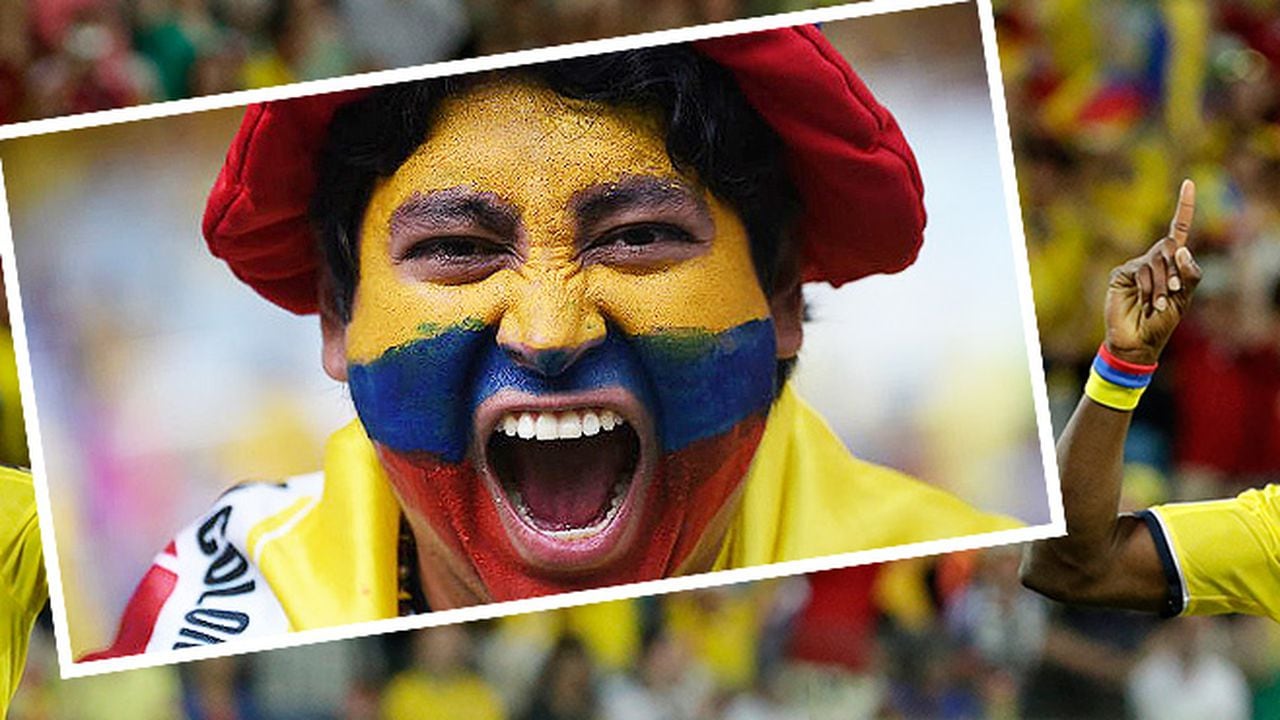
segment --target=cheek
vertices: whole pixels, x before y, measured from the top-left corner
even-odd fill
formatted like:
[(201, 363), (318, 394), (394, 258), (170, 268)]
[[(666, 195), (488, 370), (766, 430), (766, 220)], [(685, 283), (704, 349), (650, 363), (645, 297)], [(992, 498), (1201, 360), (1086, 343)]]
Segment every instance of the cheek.
[(391, 349), (458, 329), (474, 331), (486, 325), (495, 324), (506, 306), (514, 273), (509, 270), (502, 270), (476, 283), (452, 286), (420, 281), (406, 276), (392, 263), (388, 243), (388, 218), (395, 203), (395, 194), (385, 186), (376, 190), (363, 224), (359, 252), (359, 278), (355, 293), (352, 317), (347, 329), (346, 350), (348, 360), (353, 363), (369, 363)]
[(657, 273), (629, 274), (603, 266), (587, 269), (593, 299), (611, 321), (626, 335), (654, 392), (654, 408), (663, 451), (668, 454), (728, 431), (748, 417), (767, 411), (774, 394), (776, 371), (776, 336), (765, 296), (760, 288), (743, 236), (718, 237), (712, 252)]
[(675, 330), (724, 331), (770, 317), (769, 304), (756, 276), (748, 242), (739, 222), (715, 204), (713, 214), (718, 232), (708, 253), (655, 272), (632, 273), (602, 265), (588, 267), (584, 272), (588, 296), (612, 322), (629, 334), (638, 336)]
[(432, 453), (450, 462), (459, 462), (465, 456), (470, 438), (473, 402), (468, 391), (474, 369), (481, 361), (482, 355), (494, 347), (493, 334), (482, 327), (453, 327), (426, 338), (388, 350), (372, 361), (350, 364), (348, 374), (351, 395), (361, 420), (370, 436), (381, 444), (400, 451)]
[(642, 275), (630, 275), (610, 268), (594, 267), (587, 270), (589, 293), (588, 300), (596, 304), (609, 320), (629, 334), (643, 335), (677, 329), (695, 329), (713, 332), (723, 331), (753, 320), (766, 319), (769, 315), (768, 305), (753, 275), (745, 276), (699, 258), (685, 263), (681, 267)]
[(773, 398), (776, 368), (775, 336), (771, 320), (751, 320), (720, 332), (694, 330), (664, 331), (633, 337), (632, 343), (654, 391), (663, 451), (670, 454), (702, 440), (724, 434), (749, 417), (766, 412)]
[(482, 281), (464, 286), (447, 286), (402, 279), (389, 267), (363, 272), (356, 294), (352, 319), (347, 331), (347, 356), (350, 362), (367, 363), (391, 349), (456, 331), (477, 331), (487, 326), (496, 324), (506, 306), (512, 274), (509, 270), (500, 271)]

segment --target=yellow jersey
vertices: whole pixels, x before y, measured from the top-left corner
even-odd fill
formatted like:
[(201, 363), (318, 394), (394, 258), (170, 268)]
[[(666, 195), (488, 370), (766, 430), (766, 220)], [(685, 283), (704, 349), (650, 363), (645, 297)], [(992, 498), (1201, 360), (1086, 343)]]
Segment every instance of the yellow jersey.
[(0, 717), (4, 716), (9, 702), (18, 685), (24, 667), (29, 638), (35, 619), (47, 599), (47, 588), (42, 557), (41, 538), (37, 518), (31, 474), (23, 471), (0, 467), (0, 631), (6, 645), (0, 653)]
[[(394, 617), (399, 613), (397, 561), (400, 509), (363, 427), (355, 421), (331, 436), (325, 450), (324, 471), (273, 484), (247, 484), (229, 490), (202, 519), (182, 531), (156, 559), (127, 606), (114, 646), (87, 659), (202, 645), (247, 637)], [(977, 510), (945, 492), (907, 476), (854, 458), (816, 412), (787, 387), (773, 406), (745, 483), (742, 502), (716, 559), (715, 569), (737, 568), (1014, 528), (1018, 521)]]
[(1249, 490), (1232, 499), (1161, 505), (1140, 513), (1151, 531), (1168, 580), (1168, 590), (1165, 615), (1203, 615), (1238, 613), (1267, 616), (1280, 622), (1280, 486), (1269, 485), (1261, 489)]

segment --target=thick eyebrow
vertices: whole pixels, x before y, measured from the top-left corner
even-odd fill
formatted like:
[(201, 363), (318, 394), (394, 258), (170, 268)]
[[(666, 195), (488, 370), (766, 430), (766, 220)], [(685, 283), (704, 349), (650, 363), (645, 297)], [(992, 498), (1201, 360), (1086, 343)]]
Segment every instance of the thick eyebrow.
[(570, 208), (578, 219), (579, 230), (582, 234), (611, 216), (625, 211), (693, 213), (699, 222), (712, 223), (709, 209), (700, 192), (682, 181), (644, 175), (628, 175), (615, 182), (594, 185), (575, 193), (570, 202)]
[(464, 186), (425, 193), (415, 193), (394, 210), (389, 221), (389, 230), (392, 237), (437, 229), (446, 229), (465, 224), (476, 224), (503, 239), (514, 237), (519, 221), (518, 212), (496, 194), (489, 192), (480, 192)]

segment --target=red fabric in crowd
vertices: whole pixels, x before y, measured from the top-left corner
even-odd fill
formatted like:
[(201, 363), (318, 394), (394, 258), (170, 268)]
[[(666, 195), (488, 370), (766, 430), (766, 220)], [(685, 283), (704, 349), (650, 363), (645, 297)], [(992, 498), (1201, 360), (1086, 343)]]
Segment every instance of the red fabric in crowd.
[(878, 611), (874, 603), (873, 590), (881, 565), (868, 565), (814, 573), (807, 576), (811, 594), (808, 602), (795, 621), (787, 654), (791, 659), (839, 667), (855, 673), (865, 670), (869, 661), (875, 636)]
[(1235, 349), (1214, 340), (1190, 317), (1174, 336), (1174, 376), (1177, 419), (1174, 443), (1176, 459), (1180, 466), (1198, 466), (1231, 475), (1280, 474), (1280, 354), (1270, 348)]

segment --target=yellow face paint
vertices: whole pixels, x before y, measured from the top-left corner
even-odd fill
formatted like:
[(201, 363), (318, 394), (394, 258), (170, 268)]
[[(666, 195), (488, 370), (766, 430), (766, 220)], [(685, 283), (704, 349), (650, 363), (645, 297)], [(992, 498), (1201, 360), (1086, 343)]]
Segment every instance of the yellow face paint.
[(668, 159), (662, 125), (651, 115), (563, 97), (529, 82), (502, 81), (479, 85), (441, 102), (426, 140), (392, 176), (376, 185), (362, 223), (357, 290), (346, 338), (350, 395), (423, 548), (444, 538), (454, 561), (482, 580), (486, 598), (501, 599), (661, 576), (682, 565), (719, 509), (732, 500), (753, 455), (776, 384), (776, 343), (767, 300), (756, 277), (747, 236), (739, 217)]
[[(678, 329), (717, 332), (768, 316), (768, 302), (756, 279), (746, 233), (736, 215), (691, 178), (679, 173), (668, 158), (660, 125), (651, 115), (565, 98), (541, 86), (514, 80), (480, 85), (441, 103), (428, 138), (391, 178), (377, 184), (363, 221), (359, 255), (359, 281), (347, 337), (347, 358), (356, 363), (370, 362), (392, 348), (457, 327), (496, 325), (501, 343), (535, 349), (581, 347), (600, 340), (608, 323), (633, 336)], [(457, 236), (478, 237), (511, 254), (465, 282), (424, 273), (422, 256), (404, 259), (404, 251), (416, 242)], [(590, 244), (623, 226), (649, 228), (671, 221), (699, 226), (698, 217), (707, 218), (706, 227), (689, 227), (704, 240), (647, 258), (639, 251), (592, 251)], [(441, 214), (441, 198), (480, 196), (510, 215), (511, 228), (478, 227), (474, 220), (460, 219), (455, 207)], [(649, 186), (648, 199), (619, 206), (599, 217), (584, 217), (583, 196), (637, 184)], [(396, 223), (398, 209), (429, 206), (427, 222)], [(682, 201), (653, 202), (654, 188), (688, 196)]]

